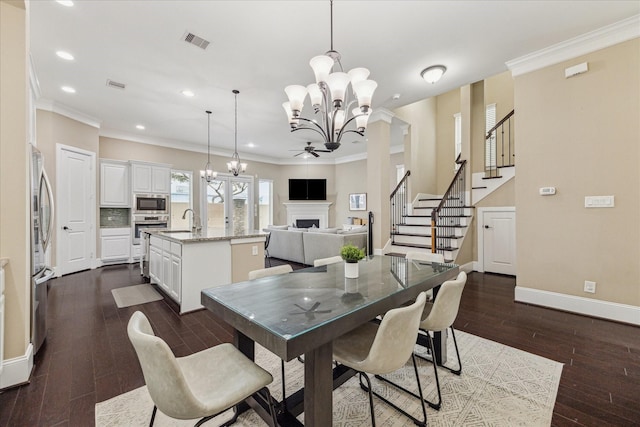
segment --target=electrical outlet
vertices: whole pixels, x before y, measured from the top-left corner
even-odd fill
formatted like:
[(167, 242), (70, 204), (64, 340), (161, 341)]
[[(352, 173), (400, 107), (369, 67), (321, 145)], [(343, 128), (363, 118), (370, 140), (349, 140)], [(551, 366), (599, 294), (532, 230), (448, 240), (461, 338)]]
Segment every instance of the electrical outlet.
[(252, 248), (252, 255), (258, 255), (258, 247), (255, 245), (253, 245)]
[(596, 282), (590, 281), (585, 281), (584, 284), (584, 292), (593, 293), (597, 292), (596, 291)]

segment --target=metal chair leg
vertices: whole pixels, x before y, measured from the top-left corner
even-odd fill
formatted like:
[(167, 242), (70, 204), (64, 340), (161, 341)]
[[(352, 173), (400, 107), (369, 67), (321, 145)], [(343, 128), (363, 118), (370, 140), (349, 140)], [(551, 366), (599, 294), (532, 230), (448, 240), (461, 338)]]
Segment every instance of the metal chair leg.
[(285, 373), (285, 364), (284, 360), (281, 360), (281, 364), (282, 388), (282, 403), (281, 405), (283, 410), (285, 411), (287, 410), (286, 401), (286, 394)]
[(453, 339), (456, 352), (456, 354), (458, 361), (458, 368), (459, 369), (455, 370), (452, 368), (446, 366), (442, 366), (447, 369), (452, 373), (456, 375), (461, 375), (462, 367), (456, 338), (453, 326), (452, 326), (450, 327)]
[(157, 410), (157, 406), (154, 405), (150, 422), (149, 426), (152, 427), (153, 427), (156, 414)]
[[(362, 388), (367, 391), (368, 391), (370, 410), (371, 417), (372, 423), (372, 427), (376, 427), (375, 418), (375, 413), (373, 403), (373, 393), (370, 380), (367, 374), (363, 372), (359, 372), (359, 379), (361, 387)], [(366, 388), (362, 385), (362, 380), (363, 376), (366, 380), (367, 384)]]

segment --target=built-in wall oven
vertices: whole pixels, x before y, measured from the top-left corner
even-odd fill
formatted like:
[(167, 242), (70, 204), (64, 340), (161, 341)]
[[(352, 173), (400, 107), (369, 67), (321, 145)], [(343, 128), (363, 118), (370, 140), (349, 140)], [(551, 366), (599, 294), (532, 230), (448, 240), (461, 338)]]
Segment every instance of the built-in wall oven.
[(144, 228), (169, 228), (169, 215), (133, 215), (132, 232), (132, 243), (136, 245), (140, 244), (140, 230)]
[(151, 214), (168, 215), (170, 207), (169, 195), (165, 194), (134, 194), (134, 215), (140, 215)]

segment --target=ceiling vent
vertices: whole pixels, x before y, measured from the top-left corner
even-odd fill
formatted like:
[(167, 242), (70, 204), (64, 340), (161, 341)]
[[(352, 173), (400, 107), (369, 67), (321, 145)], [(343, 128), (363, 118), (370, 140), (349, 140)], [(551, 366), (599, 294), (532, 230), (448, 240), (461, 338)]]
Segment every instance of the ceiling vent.
[(124, 90), (126, 86), (124, 83), (121, 83), (113, 81), (114, 80), (107, 79), (106, 85), (109, 87), (115, 88), (119, 89)]
[(200, 37), (193, 34), (194, 33), (187, 32), (183, 40), (187, 42), (187, 43), (192, 44), (202, 49), (206, 49), (210, 43), (210, 42)]

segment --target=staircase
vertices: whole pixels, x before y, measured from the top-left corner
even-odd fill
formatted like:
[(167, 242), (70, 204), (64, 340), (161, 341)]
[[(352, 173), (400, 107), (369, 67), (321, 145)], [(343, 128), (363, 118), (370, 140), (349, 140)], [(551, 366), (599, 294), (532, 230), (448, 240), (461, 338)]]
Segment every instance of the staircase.
[(461, 161), (460, 167), (449, 188), (442, 196), (419, 194), (410, 205), (402, 200), (404, 181), (411, 174), (408, 172), (391, 196), (391, 230), (390, 243), (385, 249), (385, 253), (404, 254), (409, 251), (442, 253), (447, 262), (455, 262), (457, 255), (473, 217), (473, 207), (467, 205), (466, 201), (468, 197), (465, 188), (464, 181), (466, 161)]

